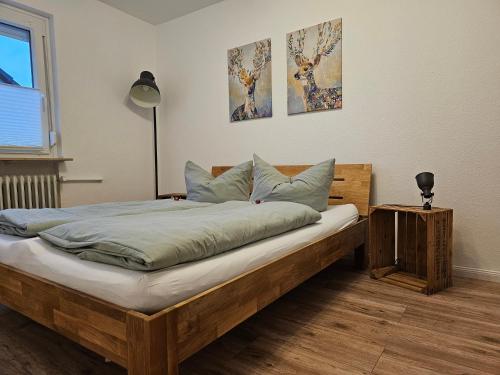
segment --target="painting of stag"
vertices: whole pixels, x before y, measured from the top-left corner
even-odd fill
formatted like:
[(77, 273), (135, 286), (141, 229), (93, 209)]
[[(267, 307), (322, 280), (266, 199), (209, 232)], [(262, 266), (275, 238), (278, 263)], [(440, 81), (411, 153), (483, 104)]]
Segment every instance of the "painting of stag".
[(229, 101), (230, 120), (231, 122), (272, 116), (271, 61), (271, 39), (267, 39), (228, 50)]
[(341, 48), (342, 30), (342, 22), (340, 18), (311, 27), (303, 29), (287, 34), (287, 44), (288, 48), (287, 61), (288, 105), (288, 113), (291, 114), (323, 110), (342, 108), (342, 52)]

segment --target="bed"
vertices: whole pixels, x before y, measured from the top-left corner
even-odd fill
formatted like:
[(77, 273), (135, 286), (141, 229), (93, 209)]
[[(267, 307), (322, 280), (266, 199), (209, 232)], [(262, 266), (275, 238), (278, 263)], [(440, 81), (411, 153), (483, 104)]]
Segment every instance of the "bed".
[[(371, 178), (371, 164), (342, 164), (336, 166), (336, 177), (331, 189), (329, 204), (333, 206), (323, 213), (319, 223), (251, 244), (211, 258), (149, 273), (121, 269), (117, 267), (83, 261), (53, 248), (39, 238), (24, 239), (4, 235), (0, 237), (0, 302), (128, 369), (129, 374), (178, 374), (178, 364), (302, 282), (354, 250), (357, 266), (364, 267), (367, 261), (366, 249), (367, 219)], [(279, 170), (286, 175), (295, 175), (309, 166), (279, 166)], [(212, 167), (214, 176), (222, 173), (230, 167)]]

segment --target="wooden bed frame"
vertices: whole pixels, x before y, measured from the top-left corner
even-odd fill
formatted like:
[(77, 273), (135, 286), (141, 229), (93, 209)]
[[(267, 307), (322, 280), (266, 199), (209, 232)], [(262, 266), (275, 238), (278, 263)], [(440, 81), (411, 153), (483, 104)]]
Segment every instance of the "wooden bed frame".
[[(130, 375), (178, 375), (178, 364), (301, 283), (354, 250), (356, 265), (365, 268), (367, 261), (367, 223), (371, 178), (371, 164), (345, 164), (336, 166), (336, 178), (331, 190), (330, 204), (354, 203), (362, 216), (356, 224), (243, 274), (154, 314), (148, 315), (136, 311), (132, 311), (5, 265), (0, 264), (0, 303), (59, 333), (106, 358), (126, 368)], [(309, 166), (278, 166), (279, 171), (287, 175), (294, 175)], [(229, 167), (213, 167), (212, 173), (217, 176)]]

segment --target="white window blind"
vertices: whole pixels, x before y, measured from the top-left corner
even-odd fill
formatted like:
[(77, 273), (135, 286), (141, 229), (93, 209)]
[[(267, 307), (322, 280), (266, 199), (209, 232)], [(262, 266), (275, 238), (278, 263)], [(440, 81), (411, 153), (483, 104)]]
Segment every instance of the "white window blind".
[(20, 147), (43, 148), (42, 121), (42, 98), (39, 90), (4, 84), (0, 84), (0, 147)]
[(27, 30), (9, 25), (4, 23), (0, 22), (0, 34), (4, 35), (4, 36), (26, 42), (30, 42), (30, 32)]

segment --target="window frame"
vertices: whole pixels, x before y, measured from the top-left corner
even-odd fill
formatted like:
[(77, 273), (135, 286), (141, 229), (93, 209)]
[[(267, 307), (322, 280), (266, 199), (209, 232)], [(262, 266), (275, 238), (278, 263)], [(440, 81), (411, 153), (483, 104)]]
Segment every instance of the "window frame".
[(33, 88), (39, 90), (42, 96), (42, 147), (34, 147), (12, 146), (0, 145), (0, 154), (12, 154), (49, 155), (56, 146), (56, 118), (54, 94), (54, 85), (52, 65), (52, 42), (50, 32), (50, 20), (49, 18), (27, 10), (22, 9), (0, 2), (0, 22), (30, 31), (30, 43), (32, 67)]

